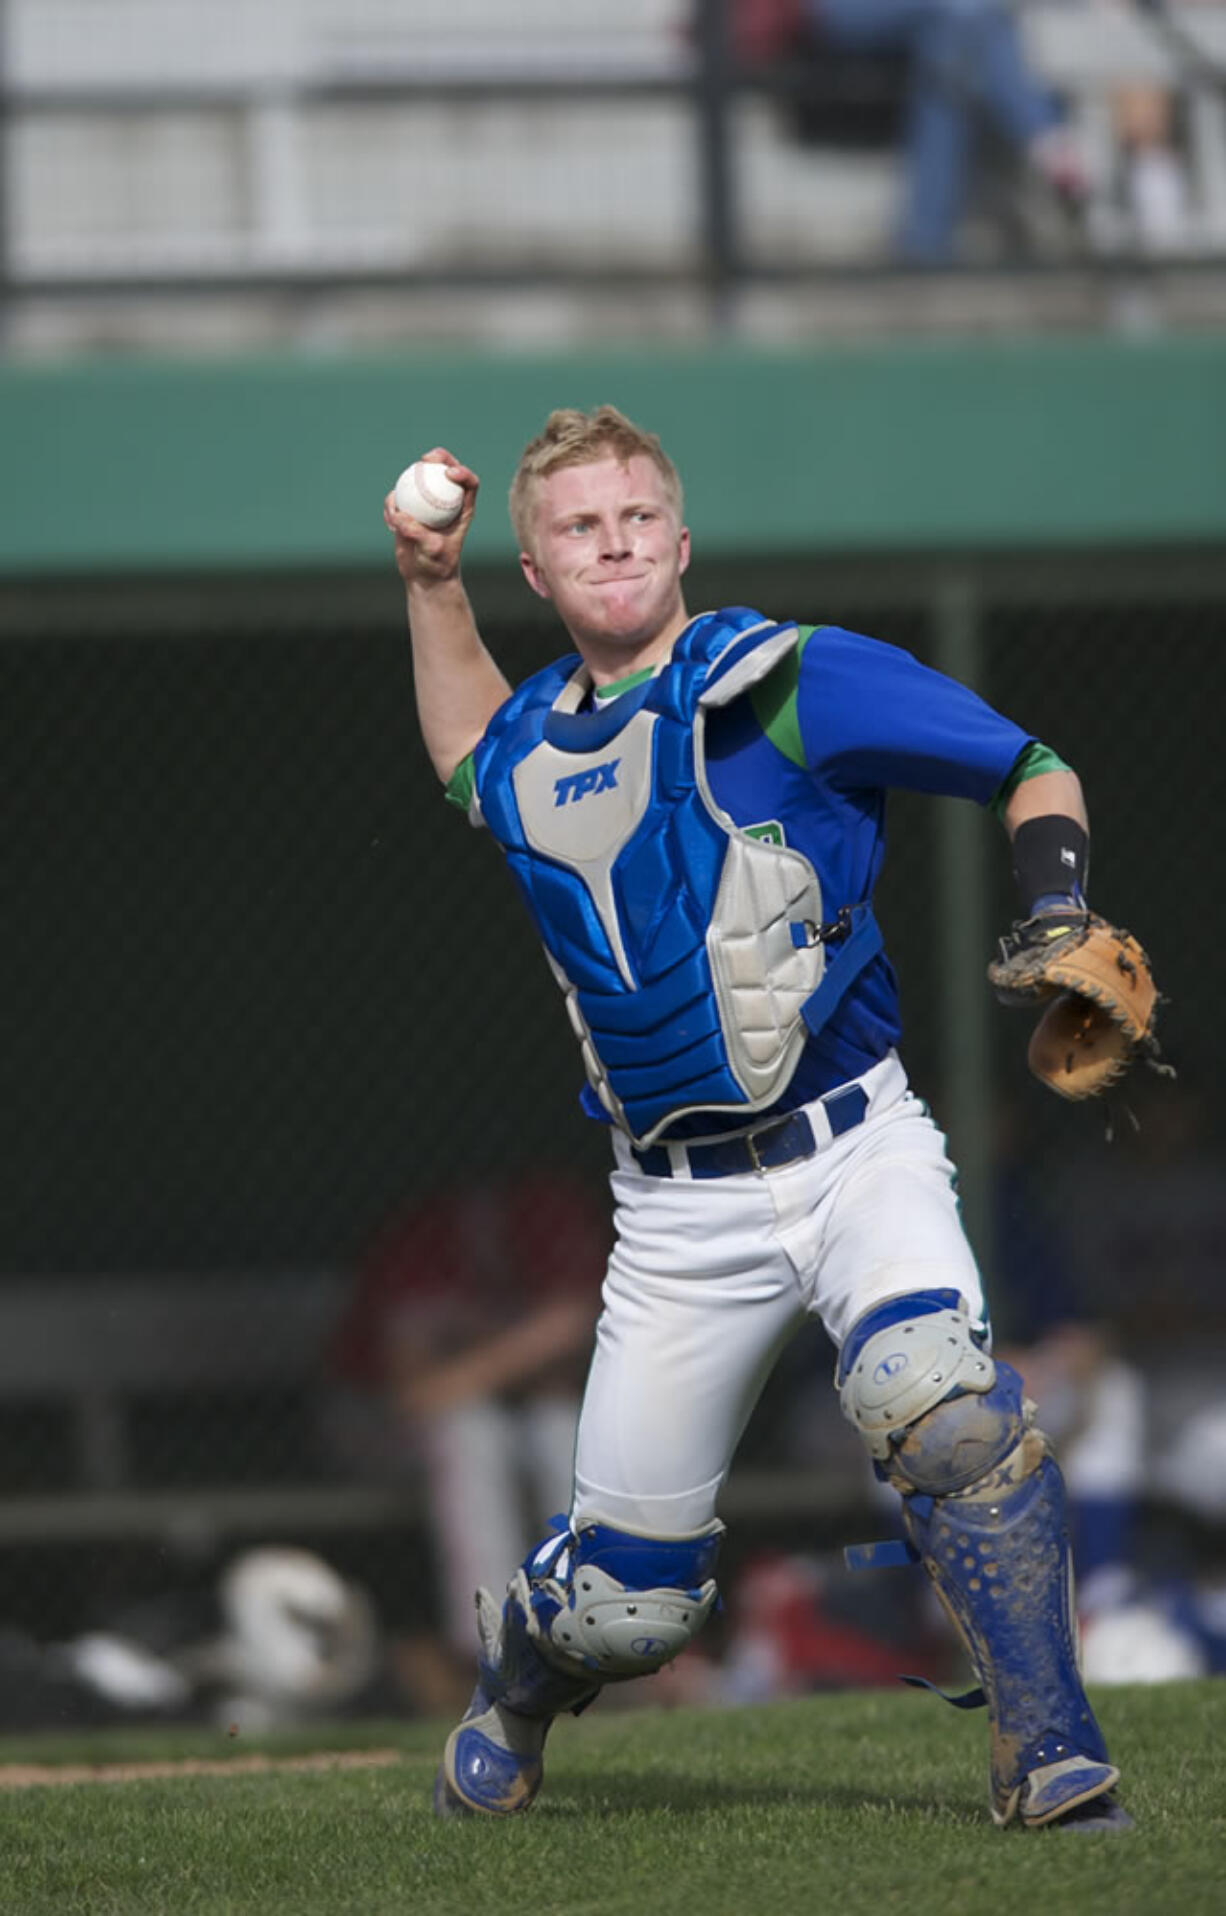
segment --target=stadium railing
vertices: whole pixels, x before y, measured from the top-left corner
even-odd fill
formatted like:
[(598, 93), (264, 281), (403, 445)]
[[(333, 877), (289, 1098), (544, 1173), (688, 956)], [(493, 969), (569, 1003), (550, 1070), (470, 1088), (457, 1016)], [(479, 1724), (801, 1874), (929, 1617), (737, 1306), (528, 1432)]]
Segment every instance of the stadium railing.
[[(218, 34), (203, 65), (154, 47), (123, 61), (99, 34), (97, 48), (75, 46), (70, 62), (53, 38), (11, 30), (7, 63), (0, 62), (0, 119), (10, 157), (7, 232), (0, 232), (0, 290), (11, 300), (125, 293), (160, 298), (206, 289), (397, 288), (679, 280), (704, 286), (714, 298), (764, 275), (774, 283), (847, 269), (835, 258), (765, 254), (747, 239), (743, 105), (749, 100), (802, 104), (814, 73), (784, 62), (744, 71), (734, 63), (726, 0), (706, 0), (687, 31), (676, 24), (677, 9), (646, 9), (641, 27), (620, 32), (572, 31), (564, 41), (540, 31), (441, 30), (298, 34), (272, 54)], [(308, 206), (302, 175), (311, 114), (392, 106), (419, 112), (445, 105), (489, 114), (512, 103), (537, 102), (552, 112), (607, 102), (669, 102), (694, 156), (689, 245), (647, 244), (656, 210), (645, 204), (643, 255), (602, 262), (528, 228), (515, 246), (515, 205), (502, 209), (508, 244), (493, 249), (482, 240), (472, 209), (459, 208), (471, 242), (417, 255), (391, 229), (356, 232), (354, 219), (321, 221)], [(1023, 7), (1025, 32), (1039, 70), (1072, 101), (1104, 181), (1114, 166), (1111, 93), (1124, 80), (1147, 80), (1173, 87), (1187, 103), (1189, 157), (1195, 177), (1196, 241), (1182, 257), (1220, 258), (1226, 239), (1226, 6), (1207, 4), (1130, 13), (1036, 1)], [(230, 116), (227, 167), (242, 178), (232, 228), (191, 234), (190, 218), (157, 235), (96, 220), (52, 239), (39, 217), (38, 167), (56, 167), (57, 194), (71, 197), (91, 141), (159, 115), (187, 125), (210, 113)], [(1088, 252), (1103, 261), (1130, 245), (1125, 230), (1102, 209), (1090, 223)], [(599, 160), (602, 132), (592, 120), (583, 138)], [(432, 196), (450, 193), (446, 168), (432, 178)], [(880, 270), (886, 261), (858, 258), (857, 270)], [(820, 227), (822, 194), (813, 192), (813, 223)]]

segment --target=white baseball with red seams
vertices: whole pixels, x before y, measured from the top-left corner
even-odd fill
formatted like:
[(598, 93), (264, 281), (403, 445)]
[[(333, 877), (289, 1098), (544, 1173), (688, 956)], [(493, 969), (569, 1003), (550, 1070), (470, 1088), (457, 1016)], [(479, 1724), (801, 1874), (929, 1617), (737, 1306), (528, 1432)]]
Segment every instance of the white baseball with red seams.
[(396, 507), (430, 529), (442, 529), (452, 524), (459, 515), (464, 502), (464, 489), (448, 477), (445, 466), (435, 461), (418, 461), (403, 471), (397, 480), (394, 492)]

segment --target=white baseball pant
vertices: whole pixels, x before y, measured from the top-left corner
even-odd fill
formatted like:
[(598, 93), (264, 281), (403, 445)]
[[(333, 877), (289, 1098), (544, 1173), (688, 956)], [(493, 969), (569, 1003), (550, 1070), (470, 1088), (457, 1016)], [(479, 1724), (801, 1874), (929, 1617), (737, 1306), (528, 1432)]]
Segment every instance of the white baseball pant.
[(806, 1107), (819, 1144), (813, 1156), (775, 1170), (699, 1180), (644, 1174), (621, 1135), (614, 1137), (615, 1246), (606, 1278), (596, 1346), (579, 1422), (572, 1525), (598, 1521), (655, 1537), (694, 1535), (713, 1525), (718, 1495), (751, 1411), (782, 1348), (810, 1314), (818, 1314), (836, 1347), (862, 1313), (886, 1298), (914, 1290), (948, 1287), (962, 1294), (976, 1319), (985, 1313), (979, 1272), (962, 1228), (944, 1136), (909, 1088), (900, 1059), (892, 1053), (857, 1080), (869, 1099), (860, 1125), (833, 1139), (820, 1100)]

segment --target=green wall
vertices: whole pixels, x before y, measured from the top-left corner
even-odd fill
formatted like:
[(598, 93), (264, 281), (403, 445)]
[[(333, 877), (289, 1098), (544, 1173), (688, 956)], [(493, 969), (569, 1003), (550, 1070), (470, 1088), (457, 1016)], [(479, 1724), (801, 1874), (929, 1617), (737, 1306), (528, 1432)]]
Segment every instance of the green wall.
[(448, 355), (43, 364), (0, 368), (0, 573), (13, 577), (191, 568), (365, 567), (386, 562), (381, 494), (416, 453), (443, 442), (484, 476), (488, 497), (470, 539), (474, 559), (502, 562), (512, 550), (503, 501), (517, 453), (553, 405), (613, 402), (660, 432), (684, 471), (699, 553), (771, 555), (951, 547), (964, 551), (1214, 541), (1226, 536), (1226, 337), (1155, 341), (948, 342), (771, 353), (727, 350), (500, 357)]

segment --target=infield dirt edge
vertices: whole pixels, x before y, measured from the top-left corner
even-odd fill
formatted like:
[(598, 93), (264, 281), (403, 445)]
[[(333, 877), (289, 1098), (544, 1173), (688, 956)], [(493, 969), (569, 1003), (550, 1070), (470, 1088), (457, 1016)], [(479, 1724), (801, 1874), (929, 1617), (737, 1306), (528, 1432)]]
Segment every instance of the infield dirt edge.
[(220, 1758), (190, 1758), (91, 1764), (0, 1764), (0, 1791), (104, 1783), (112, 1784), (164, 1778), (386, 1768), (402, 1762), (402, 1753), (393, 1749), (374, 1749), (363, 1751), (334, 1751), (279, 1757), (257, 1754)]

